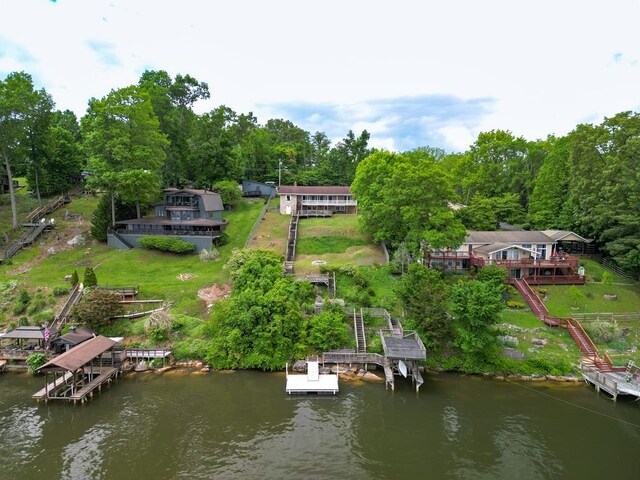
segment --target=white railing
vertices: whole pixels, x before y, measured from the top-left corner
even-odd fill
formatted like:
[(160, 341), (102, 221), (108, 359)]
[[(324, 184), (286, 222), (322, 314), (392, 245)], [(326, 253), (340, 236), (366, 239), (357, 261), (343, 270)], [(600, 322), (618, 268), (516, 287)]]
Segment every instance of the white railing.
[(347, 200), (329, 199), (326, 200), (300, 200), (300, 204), (308, 206), (313, 206), (311, 205), (320, 206), (328, 205), (343, 206), (357, 206), (357, 200), (349, 199)]

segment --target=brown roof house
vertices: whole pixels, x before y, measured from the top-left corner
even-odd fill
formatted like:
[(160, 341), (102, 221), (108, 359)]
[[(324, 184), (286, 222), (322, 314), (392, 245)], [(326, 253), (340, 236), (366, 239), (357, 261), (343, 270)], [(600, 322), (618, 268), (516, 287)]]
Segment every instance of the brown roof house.
[(481, 268), (487, 265), (496, 265), (507, 269), (510, 278), (525, 278), (529, 284), (581, 284), (585, 282), (585, 277), (579, 273), (579, 260), (567, 253), (562, 242), (577, 242), (588, 243), (592, 241), (572, 232), (559, 230), (531, 231), (468, 231), (466, 238), (460, 248), (430, 251), (425, 261), (428, 266), (443, 268), (449, 270), (465, 270), (475, 267)]
[(116, 222), (115, 228), (108, 233), (108, 245), (115, 248), (124, 249), (139, 247), (139, 240), (145, 236), (168, 235), (173, 236), (187, 242), (195, 244), (197, 252), (211, 248), (215, 239), (221, 236), (228, 223), (223, 218), (224, 207), (219, 193), (209, 190), (183, 189), (170, 188), (164, 190), (164, 203), (155, 206), (155, 216)]
[(280, 199), (280, 213), (290, 215), (290, 214), (302, 216), (329, 216), (335, 213), (340, 213), (353, 214), (357, 213), (357, 200), (354, 199), (349, 186), (297, 186), (283, 186), (279, 187), (278, 192)]

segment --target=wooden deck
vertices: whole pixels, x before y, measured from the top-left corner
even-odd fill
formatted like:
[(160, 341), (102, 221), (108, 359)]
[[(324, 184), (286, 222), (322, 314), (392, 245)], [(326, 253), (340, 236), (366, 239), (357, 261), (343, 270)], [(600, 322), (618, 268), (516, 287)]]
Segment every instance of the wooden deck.
[(585, 381), (593, 385), (598, 392), (603, 391), (609, 394), (614, 401), (616, 400), (619, 395), (624, 395), (634, 397), (640, 400), (640, 379), (637, 373), (635, 375), (625, 371), (602, 371), (596, 367), (583, 363), (581, 366), (581, 372)]
[(95, 389), (100, 390), (105, 383), (109, 383), (118, 376), (121, 371), (119, 367), (97, 367), (83, 373), (85, 377), (92, 376), (87, 383), (81, 384), (76, 391), (72, 391), (72, 380), (74, 375), (72, 372), (68, 372), (48, 384), (36, 393), (31, 397), (39, 401), (59, 400), (77, 403), (86, 401), (93, 396)]

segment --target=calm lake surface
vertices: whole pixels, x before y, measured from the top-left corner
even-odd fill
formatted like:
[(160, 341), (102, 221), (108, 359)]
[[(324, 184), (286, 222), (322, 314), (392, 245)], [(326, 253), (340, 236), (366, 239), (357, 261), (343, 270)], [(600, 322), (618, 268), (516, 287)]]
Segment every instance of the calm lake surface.
[(287, 397), (284, 375), (247, 372), (224, 375), (126, 375), (82, 407), (58, 403), (38, 404), (29, 397), (43, 386), (43, 379), (8, 372), (0, 375), (0, 480), (69, 479), (333, 478), (365, 479), (444, 478), (469, 479), (481, 478), (530, 479), (563, 478), (640, 478), (640, 404), (628, 401), (613, 402), (581, 384), (515, 383), (449, 375), (427, 376), (420, 395), (416, 395), (408, 381), (398, 380), (395, 392), (385, 390), (384, 383), (351, 384), (343, 380), (338, 397)]

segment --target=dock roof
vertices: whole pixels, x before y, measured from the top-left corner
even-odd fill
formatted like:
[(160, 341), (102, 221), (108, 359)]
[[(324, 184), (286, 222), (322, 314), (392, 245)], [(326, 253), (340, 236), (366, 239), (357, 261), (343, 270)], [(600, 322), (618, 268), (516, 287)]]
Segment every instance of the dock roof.
[[(33, 339), (44, 340), (45, 336), (45, 327), (35, 326), (19, 326), (13, 330), (3, 334), (0, 334), (0, 339)], [(50, 335), (56, 332), (54, 331), (50, 331)]]
[(37, 369), (38, 372), (49, 370), (62, 369), (72, 372), (77, 370), (105, 352), (113, 348), (116, 342), (104, 336), (98, 336), (84, 342), (70, 350), (56, 357)]

